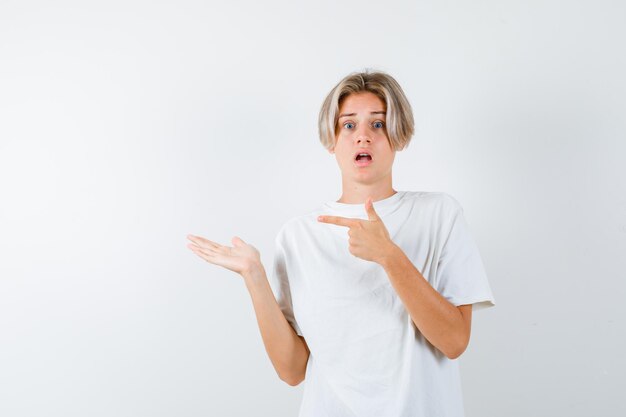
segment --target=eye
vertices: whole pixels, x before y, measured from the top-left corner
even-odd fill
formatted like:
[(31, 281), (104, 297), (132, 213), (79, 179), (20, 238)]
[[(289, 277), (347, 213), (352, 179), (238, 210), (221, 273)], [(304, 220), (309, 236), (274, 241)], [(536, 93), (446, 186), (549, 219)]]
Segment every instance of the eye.
[(351, 122), (346, 122), (345, 124), (344, 122), (344, 127), (348, 129), (352, 129), (354, 126), (355, 125)]
[(374, 127), (379, 129), (384, 127), (384, 123), (381, 121), (377, 121), (373, 123), (373, 125)]

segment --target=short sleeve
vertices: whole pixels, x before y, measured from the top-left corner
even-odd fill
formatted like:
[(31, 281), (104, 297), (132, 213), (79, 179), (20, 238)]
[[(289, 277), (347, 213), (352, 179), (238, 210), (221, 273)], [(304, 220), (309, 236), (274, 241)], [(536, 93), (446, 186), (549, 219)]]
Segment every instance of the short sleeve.
[(299, 336), (303, 336), (300, 328), (295, 318), (294, 314), (290, 287), (289, 278), (287, 272), (287, 267), (285, 251), (281, 242), (279, 233), (275, 240), (275, 250), (273, 264), (274, 295), (281, 310), (286, 319), (291, 325)]
[(495, 306), (495, 301), (486, 274), (485, 269), (477, 245), (472, 237), (461, 206), (457, 201), (452, 198), (454, 204), (451, 214), (449, 233), (444, 243), (438, 264), (435, 289), (451, 303), (456, 306), (468, 304), (473, 304), (473, 311), (485, 308)]

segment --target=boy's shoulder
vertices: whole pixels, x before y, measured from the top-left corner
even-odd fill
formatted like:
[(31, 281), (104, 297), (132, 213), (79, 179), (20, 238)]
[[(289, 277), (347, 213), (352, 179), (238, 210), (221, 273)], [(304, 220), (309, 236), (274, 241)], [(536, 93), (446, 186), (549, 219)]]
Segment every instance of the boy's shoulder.
[(457, 210), (462, 210), (462, 207), (459, 201), (449, 193), (441, 191), (406, 191), (402, 203), (407, 204), (420, 205), (424, 207), (428, 207), (437, 210), (442, 210), (448, 212), (453, 212)]
[(411, 194), (415, 196), (442, 206), (442, 207), (454, 209), (457, 208), (461, 208), (461, 204), (455, 197), (450, 194), (446, 192), (440, 191), (421, 191), (417, 192), (411, 192)]

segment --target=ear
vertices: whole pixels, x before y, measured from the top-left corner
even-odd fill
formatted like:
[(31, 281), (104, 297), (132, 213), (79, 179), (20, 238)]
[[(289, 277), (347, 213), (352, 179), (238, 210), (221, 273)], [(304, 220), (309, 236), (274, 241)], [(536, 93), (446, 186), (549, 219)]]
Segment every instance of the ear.
[(334, 154), (335, 152), (335, 147), (337, 143), (338, 139), (337, 135), (336, 137), (335, 135), (335, 140), (333, 145), (332, 148), (328, 149), (328, 151), (330, 154)]

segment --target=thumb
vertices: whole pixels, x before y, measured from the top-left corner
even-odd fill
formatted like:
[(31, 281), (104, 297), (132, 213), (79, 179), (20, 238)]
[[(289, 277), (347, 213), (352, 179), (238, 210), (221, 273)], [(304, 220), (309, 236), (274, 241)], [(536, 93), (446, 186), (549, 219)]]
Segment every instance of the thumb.
[(379, 217), (374, 208), (372, 198), (368, 197), (365, 204), (365, 209), (367, 213), (369, 220), (377, 220), (380, 218)]
[(232, 238), (231, 241), (235, 247), (238, 247), (243, 246), (247, 243), (240, 238), (236, 236)]

